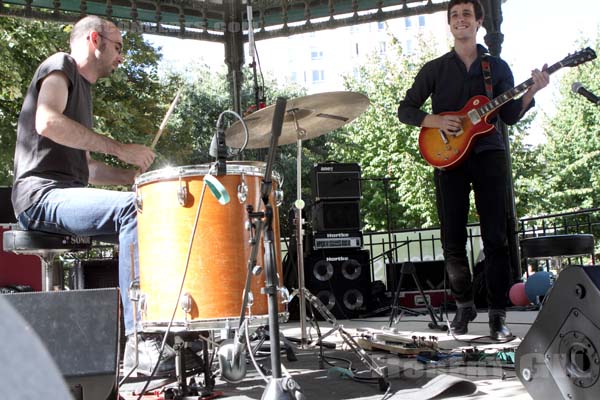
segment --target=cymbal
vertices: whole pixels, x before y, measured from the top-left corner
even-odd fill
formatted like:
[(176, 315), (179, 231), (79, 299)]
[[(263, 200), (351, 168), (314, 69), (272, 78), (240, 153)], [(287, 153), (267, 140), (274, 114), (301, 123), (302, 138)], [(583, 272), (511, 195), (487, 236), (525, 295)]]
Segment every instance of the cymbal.
[[(361, 93), (340, 91), (338, 92), (326, 92), (293, 99), (287, 101), (282, 132), (277, 144), (282, 145), (296, 142), (299, 138), (303, 140), (311, 139), (332, 131), (352, 121), (366, 110), (370, 103), (369, 99)], [(270, 146), (272, 123), (275, 104), (255, 112), (244, 118), (249, 132), (249, 138), (247, 148), (265, 148)], [(227, 147), (241, 148), (245, 140), (244, 128), (239, 120), (225, 131)], [(294, 120), (294, 113), (300, 128), (306, 131), (305, 135), (298, 137), (297, 129)]]

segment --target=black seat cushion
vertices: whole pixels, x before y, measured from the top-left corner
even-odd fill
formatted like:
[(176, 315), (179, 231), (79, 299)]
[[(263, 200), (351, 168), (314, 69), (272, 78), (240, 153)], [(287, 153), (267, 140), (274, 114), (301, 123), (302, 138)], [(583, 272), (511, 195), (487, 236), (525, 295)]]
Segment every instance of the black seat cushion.
[(567, 256), (575, 256), (589, 254), (593, 254), (594, 250), (594, 239), (592, 234), (573, 234), (571, 235), (558, 235), (538, 237), (528, 238), (521, 240), (521, 248), (523, 257), (528, 258), (537, 258)]
[(29, 254), (43, 253), (51, 251), (59, 252), (88, 250), (91, 246), (91, 239), (88, 237), (79, 237), (67, 235), (46, 233), (38, 231), (16, 230), (3, 231), (3, 250), (7, 252), (11, 252)]

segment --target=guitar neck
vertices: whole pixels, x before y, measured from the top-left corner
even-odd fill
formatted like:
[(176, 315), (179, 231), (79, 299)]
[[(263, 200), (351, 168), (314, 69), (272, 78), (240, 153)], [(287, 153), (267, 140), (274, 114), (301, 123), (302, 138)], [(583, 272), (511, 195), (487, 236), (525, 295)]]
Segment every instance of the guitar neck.
[[(500, 107), (520, 94), (526, 91), (530, 87), (534, 84), (533, 80), (534, 79), (530, 78), (517, 86), (503, 93), (481, 107), (476, 110), (481, 118), (482, 117), (493, 112)], [(545, 70), (550, 74), (551, 74), (563, 67), (562, 62), (557, 62)]]

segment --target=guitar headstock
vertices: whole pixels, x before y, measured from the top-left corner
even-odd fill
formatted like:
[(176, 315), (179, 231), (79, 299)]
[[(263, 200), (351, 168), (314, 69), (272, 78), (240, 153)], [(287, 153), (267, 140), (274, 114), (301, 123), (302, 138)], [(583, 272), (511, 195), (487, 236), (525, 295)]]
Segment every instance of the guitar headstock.
[(561, 66), (570, 67), (578, 66), (579, 65), (597, 58), (595, 51), (588, 47), (572, 54), (570, 54), (566, 57), (560, 62)]

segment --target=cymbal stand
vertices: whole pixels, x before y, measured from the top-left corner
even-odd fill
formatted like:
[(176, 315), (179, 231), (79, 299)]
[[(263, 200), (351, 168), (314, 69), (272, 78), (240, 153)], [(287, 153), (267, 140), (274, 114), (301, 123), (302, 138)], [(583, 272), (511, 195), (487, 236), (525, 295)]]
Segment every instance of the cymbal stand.
[(291, 109), (286, 111), (292, 115), (296, 130), (297, 138), (296, 175), (297, 189), (297, 197), (294, 203), (295, 211), (296, 243), (297, 266), (298, 272), (298, 288), (292, 293), (291, 298), (297, 293), (299, 298), (299, 316), (301, 332), (300, 348), (307, 348), (308, 344), (306, 320), (306, 292), (310, 293), (305, 287), (303, 241), (303, 226), (302, 211), (305, 205), (302, 199), (301, 187), (302, 141), (307, 134), (306, 130), (300, 127), (298, 121), (296, 113), (299, 109)]
[[(377, 376), (379, 387), (383, 392), (388, 388), (389, 384), (387, 380), (387, 367), (380, 367), (356, 342), (348, 332), (344, 330), (342, 325), (338, 324), (337, 320), (325, 305), (315, 296), (306, 290), (305, 295), (307, 299), (311, 304), (321, 315), (326, 321), (332, 324), (333, 328), (324, 335), (320, 336), (320, 330), (318, 330), (319, 334), (318, 343), (321, 347), (319, 356), (321, 362), (323, 357), (323, 350), (322, 348), (324, 339), (338, 331), (340, 336), (346, 344), (359, 358), (369, 369), (373, 373)], [(310, 346), (313, 347), (317, 345), (317, 343)]]

